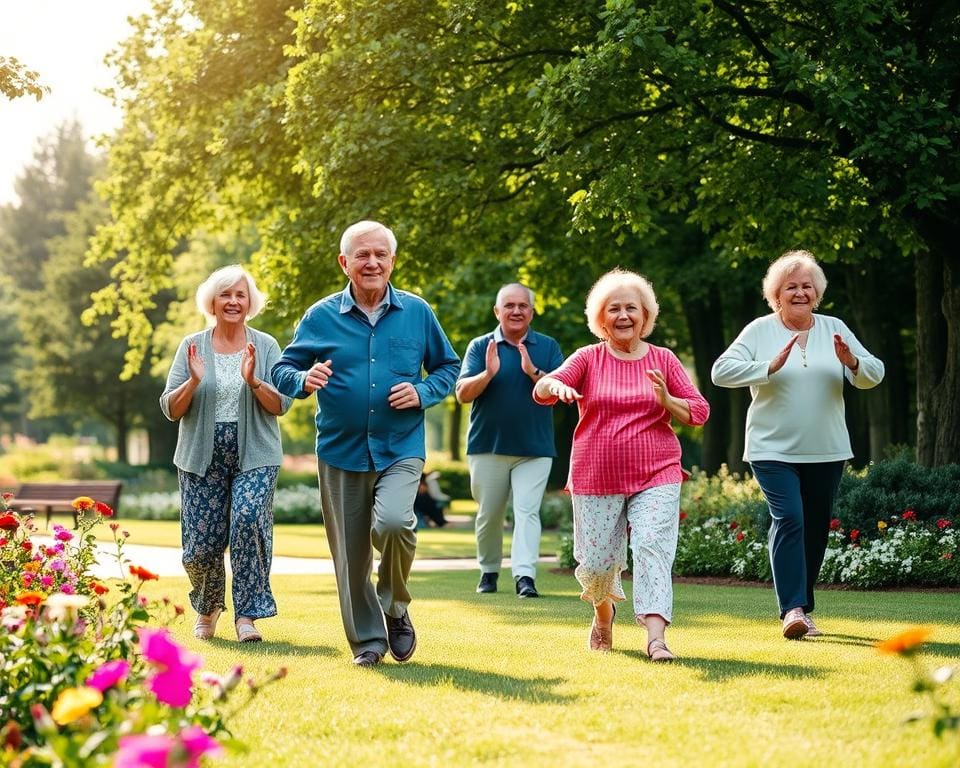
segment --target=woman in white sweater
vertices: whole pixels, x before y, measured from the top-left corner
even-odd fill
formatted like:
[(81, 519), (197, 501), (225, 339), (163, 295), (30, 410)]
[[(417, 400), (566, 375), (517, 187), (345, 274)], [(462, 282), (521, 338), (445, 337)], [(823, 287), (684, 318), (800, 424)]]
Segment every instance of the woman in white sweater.
[(765, 495), (770, 513), (769, 552), (784, 637), (794, 639), (821, 634), (808, 614), (814, 609), (814, 590), (826, 548), (833, 503), (845, 461), (853, 456), (845, 424), (843, 392), (844, 378), (859, 389), (871, 389), (883, 380), (884, 364), (868, 352), (841, 319), (814, 313), (828, 284), (824, 272), (808, 251), (788, 251), (771, 265), (763, 282), (763, 293), (773, 312), (750, 322), (712, 367), (712, 381), (723, 387), (750, 386), (752, 401), (747, 413), (744, 455)]

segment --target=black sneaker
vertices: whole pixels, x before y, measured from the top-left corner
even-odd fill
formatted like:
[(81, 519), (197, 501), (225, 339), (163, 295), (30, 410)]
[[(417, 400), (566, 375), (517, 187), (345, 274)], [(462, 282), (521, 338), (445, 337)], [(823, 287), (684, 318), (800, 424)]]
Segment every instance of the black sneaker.
[(526, 576), (521, 576), (516, 579), (516, 591), (519, 598), (535, 598), (539, 597), (533, 578)]
[(368, 651), (363, 651), (354, 657), (353, 662), (354, 665), (362, 667), (370, 667), (378, 665), (382, 660), (382, 655), (372, 650), (366, 650)]
[(411, 658), (416, 648), (416, 634), (409, 616), (409, 612), (405, 611), (402, 617), (395, 618), (385, 614), (386, 625), (388, 636), (388, 643), (391, 656), (398, 662), (404, 662)]
[(493, 593), (497, 592), (498, 573), (494, 572), (489, 572), (487, 573), (482, 573), (480, 580), (476, 589), (476, 593)]

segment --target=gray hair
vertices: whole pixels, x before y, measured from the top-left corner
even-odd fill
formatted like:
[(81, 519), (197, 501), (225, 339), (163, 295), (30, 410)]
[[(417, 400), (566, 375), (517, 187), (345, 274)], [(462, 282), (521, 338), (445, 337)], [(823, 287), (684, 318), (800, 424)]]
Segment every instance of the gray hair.
[(818, 306), (827, 286), (827, 278), (811, 252), (804, 250), (789, 250), (771, 263), (763, 280), (762, 286), (763, 296), (774, 313), (779, 310), (778, 295), (788, 276), (799, 269), (806, 269), (810, 274), (817, 296), (814, 308)]
[(390, 254), (395, 256), (397, 245), (397, 240), (393, 232), (386, 226), (378, 222), (370, 220), (363, 220), (350, 225), (343, 233), (340, 242), (340, 253), (345, 256), (351, 253), (354, 239), (360, 236), (379, 230), (383, 232), (387, 238), (390, 248)]
[(530, 288), (523, 284), (518, 282), (502, 285), (496, 294), (495, 306), (501, 306), (501, 302), (502, 294), (507, 290), (513, 288), (520, 288), (527, 291), (531, 308), (535, 307), (535, 293)]
[(198, 309), (207, 319), (209, 325), (214, 325), (216, 321), (214, 313), (214, 299), (223, 291), (242, 279), (246, 280), (250, 303), (249, 311), (246, 320), (255, 318), (266, 304), (267, 298), (257, 287), (254, 279), (240, 264), (233, 264), (214, 271), (206, 280), (201, 283), (196, 292), (196, 304)]
[(652, 331), (659, 313), (659, 306), (652, 285), (642, 276), (634, 272), (615, 268), (599, 278), (590, 290), (586, 302), (585, 313), (590, 331), (603, 341), (607, 338), (603, 321), (606, 304), (611, 294), (620, 289), (630, 289), (636, 291), (640, 298), (640, 302), (645, 314), (643, 326), (640, 334), (641, 338), (646, 338)]

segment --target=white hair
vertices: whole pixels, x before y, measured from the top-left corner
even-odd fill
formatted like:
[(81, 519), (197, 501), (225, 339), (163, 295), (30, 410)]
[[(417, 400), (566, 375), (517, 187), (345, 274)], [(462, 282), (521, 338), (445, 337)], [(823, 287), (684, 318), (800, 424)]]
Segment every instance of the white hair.
[(265, 305), (267, 298), (257, 287), (254, 279), (240, 264), (233, 264), (214, 271), (205, 281), (201, 283), (196, 292), (196, 304), (199, 310), (207, 319), (209, 325), (214, 325), (216, 321), (214, 310), (214, 300), (220, 293), (243, 278), (247, 283), (249, 299), (249, 309), (246, 320), (255, 318)]
[(397, 246), (397, 240), (393, 232), (386, 226), (378, 222), (370, 220), (363, 220), (350, 225), (343, 233), (340, 242), (340, 253), (345, 256), (351, 254), (354, 239), (358, 237), (378, 230), (383, 232), (387, 238), (389, 245), (391, 255), (395, 255)]
[(608, 335), (604, 327), (604, 318), (606, 306), (610, 296), (618, 290), (627, 289), (636, 292), (645, 315), (640, 337), (645, 339), (652, 331), (659, 313), (659, 306), (652, 285), (643, 276), (631, 271), (615, 268), (599, 278), (589, 292), (586, 302), (585, 313), (590, 331), (601, 340), (606, 340)]
[(773, 312), (777, 312), (779, 308), (778, 296), (783, 285), (791, 274), (799, 269), (807, 270), (810, 274), (811, 280), (817, 295), (817, 300), (814, 309), (818, 305), (827, 287), (827, 279), (822, 269), (814, 258), (813, 254), (805, 250), (792, 250), (786, 252), (771, 264), (763, 280), (762, 289), (764, 297)]
[(501, 306), (502, 297), (503, 293), (509, 289), (516, 288), (524, 289), (528, 294), (530, 307), (533, 308), (535, 304), (535, 294), (530, 288), (518, 282), (503, 285), (498, 291), (496, 297), (495, 306)]

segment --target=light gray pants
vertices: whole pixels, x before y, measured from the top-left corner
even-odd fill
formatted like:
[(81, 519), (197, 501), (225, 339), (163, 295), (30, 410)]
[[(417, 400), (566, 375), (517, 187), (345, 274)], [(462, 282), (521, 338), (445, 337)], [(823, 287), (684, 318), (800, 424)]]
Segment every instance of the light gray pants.
[[(354, 655), (369, 650), (382, 654), (387, 653), (387, 638), (383, 614), (401, 617), (412, 599), (406, 587), (416, 549), (416, 518), (413, 506), (424, 463), (419, 457), (401, 460), (380, 472), (354, 472), (338, 469), (318, 459), (318, 472), (322, 512), (336, 575), (341, 612), (345, 633)], [(374, 546), (380, 554), (376, 590), (371, 581)]]
[(467, 456), (471, 482), (471, 493), (479, 505), (475, 521), (478, 562), (482, 573), (499, 573), (503, 557), (503, 526), (506, 507), (512, 491), (514, 524), (511, 552), (512, 576), (516, 578), (523, 576), (535, 577), (541, 536), (540, 508), (553, 460), (549, 457), (525, 457), (499, 455), (490, 453)]

